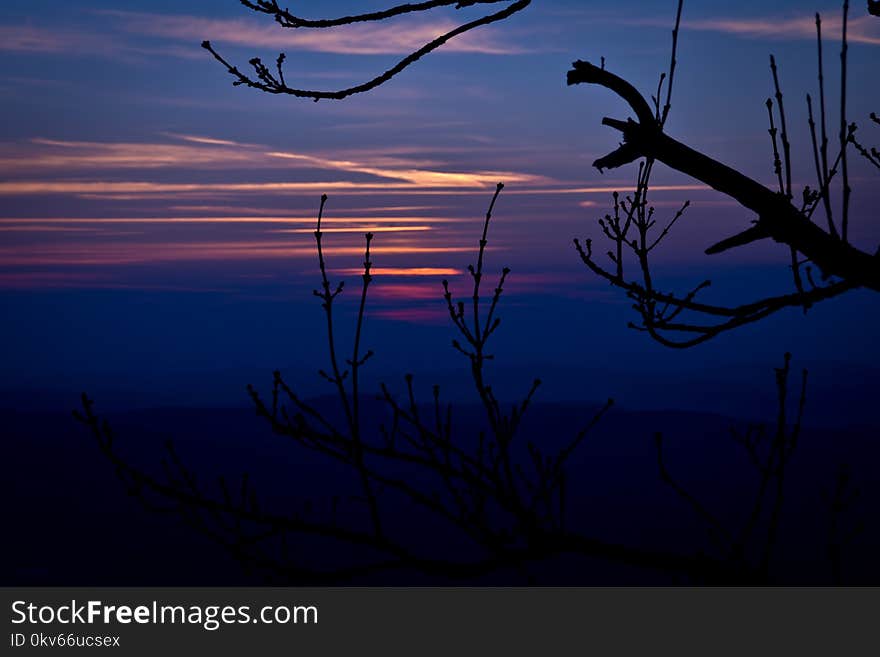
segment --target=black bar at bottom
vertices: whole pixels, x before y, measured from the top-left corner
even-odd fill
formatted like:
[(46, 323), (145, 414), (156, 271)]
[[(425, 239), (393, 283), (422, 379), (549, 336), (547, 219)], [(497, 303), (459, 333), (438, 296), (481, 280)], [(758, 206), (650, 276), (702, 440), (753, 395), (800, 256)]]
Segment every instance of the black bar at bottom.
[(217, 655), (368, 654), (401, 655), (618, 654), (797, 654), (866, 654), (877, 650), (877, 616), (880, 588), (257, 588), (2, 588), (5, 628), (2, 653), (11, 655), (82, 648), (120, 655), (204, 654)]

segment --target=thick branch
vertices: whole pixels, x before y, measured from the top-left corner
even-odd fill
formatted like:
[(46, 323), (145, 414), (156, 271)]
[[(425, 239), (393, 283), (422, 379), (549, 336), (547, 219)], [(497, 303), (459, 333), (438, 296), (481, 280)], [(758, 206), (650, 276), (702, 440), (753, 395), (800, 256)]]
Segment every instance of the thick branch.
[(851, 283), (880, 291), (880, 259), (836, 238), (809, 221), (786, 198), (740, 172), (671, 138), (660, 130), (645, 100), (631, 84), (609, 72), (586, 62), (578, 61), (568, 75), (568, 84), (588, 83), (605, 87), (625, 100), (640, 121), (603, 118), (603, 124), (623, 132), (624, 143), (618, 150), (594, 163), (597, 168), (616, 167), (643, 157), (655, 159), (704, 183), (735, 200), (758, 215), (758, 226), (768, 236), (801, 252), (827, 275), (835, 275)]

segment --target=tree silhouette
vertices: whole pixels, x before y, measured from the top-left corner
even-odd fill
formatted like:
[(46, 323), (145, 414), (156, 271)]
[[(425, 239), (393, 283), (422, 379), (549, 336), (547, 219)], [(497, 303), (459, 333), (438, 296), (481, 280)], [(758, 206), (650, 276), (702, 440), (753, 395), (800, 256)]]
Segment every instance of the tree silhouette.
[[(498, 183), (483, 221), (467, 296), (458, 301), (445, 280), (442, 295), (456, 336), (451, 345), (465, 360), (484, 424), (453, 430), (453, 407), (442, 403), (438, 385), (427, 404), (419, 401), (411, 374), (399, 396), (383, 383), (378, 398), (386, 420), (377, 427), (367, 425), (361, 371), (374, 356), (361, 342), (372, 275), (371, 234), (366, 234), (360, 292), (352, 345), (343, 353), (335, 326), (334, 304), (345, 287), (330, 280), (325, 262), (322, 223), (328, 197), (321, 196), (314, 236), (321, 285), (314, 292), (324, 314), (329, 366), (319, 374), (333, 386), (340, 413), (334, 415), (302, 397), (280, 372), (273, 373), (270, 399), (247, 387), (255, 409), (275, 434), (345, 470), (357, 495), (322, 500), (320, 512), (310, 503), (292, 511), (271, 509), (245, 474), (235, 489), (222, 477), (207, 485), (167, 442), (162, 477), (128, 461), (119, 451), (112, 427), (95, 412), (94, 402), (84, 394), (76, 418), (89, 429), (126, 490), (149, 508), (174, 513), (273, 581), (325, 583), (408, 569), (443, 578), (472, 579), (507, 569), (528, 583), (536, 580), (530, 564), (568, 554), (597, 558), (705, 583), (771, 582), (788, 468), (800, 437), (808, 378), (804, 370), (792, 414), (789, 402), (790, 355), (776, 371), (777, 413), (774, 426), (753, 425), (732, 432), (759, 476), (742, 525), (733, 529), (676, 479), (660, 433), (654, 437), (659, 478), (705, 523), (709, 545), (680, 553), (614, 542), (572, 527), (568, 499), (570, 458), (612, 406), (611, 400), (594, 412), (581, 430), (558, 447), (523, 434), (522, 422), (541, 384), (537, 378), (518, 402), (508, 407), (495, 396), (486, 367), (500, 322), (499, 308), (510, 269), (503, 268), (491, 296), (483, 294), (484, 262), (491, 218), (504, 185)], [(804, 191), (801, 205), (793, 203), (790, 145), (775, 60), (770, 61), (777, 96), (768, 102), (774, 166), (780, 189), (773, 190), (668, 136), (663, 130), (670, 112), (682, 3), (678, 2), (670, 63), (651, 105), (630, 83), (599, 66), (577, 61), (567, 80), (605, 87), (626, 101), (637, 120), (604, 119), (602, 123), (623, 132), (624, 144), (595, 163), (600, 169), (618, 167), (641, 158), (635, 192), (626, 199), (615, 193), (613, 208), (599, 223), (611, 244), (613, 269), (607, 270), (593, 260), (591, 241), (576, 245), (585, 265), (633, 298), (645, 331), (669, 346), (690, 346), (789, 306), (807, 306), (860, 286), (880, 291), (878, 259), (848, 242), (847, 150), (851, 147), (880, 169), (879, 153), (855, 140), (856, 129), (846, 121), (846, 94), (842, 93), (838, 153), (829, 153), (821, 57), (821, 21), (817, 18), (820, 52), (820, 133), (809, 108), (818, 189)], [(687, 202), (659, 232), (648, 199), (651, 174), (657, 161), (681, 171), (723, 192), (759, 216), (752, 228), (709, 249), (712, 254), (768, 237), (789, 246), (796, 291), (731, 309), (696, 302), (695, 297), (707, 284), (681, 296), (660, 292), (653, 285), (649, 256), (688, 209)], [(254, 59), (255, 79), (244, 75), (204, 43), (240, 84), (270, 92), (312, 98), (341, 98), (377, 87), (457, 34), (510, 16), (530, 4), (523, 0), (453, 31), (429, 43), (380, 76), (355, 87), (332, 92), (287, 87), (279, 55), (275, 73)], [(494, 4), (503, 0), (431, 1), (335, 19), (305, 20), (280, 9), (274, 0), (241, 1), (248, 9), (273, 16), (282, 27), (323, 29), (363, 21), (376, 21), (437, 7)], [(840, 579), (841, 554), (854, 535), (841, 518), (855, 500), (847, 471), (841, 470), (833, 490), (825, 495), (831, 514), (828, 549), (835, 581)], [(403, 503), (431, 519), (438, 533), (455, 533), (468, 546), (453, 553), (439, 553), (414, 540), (411, 529), (387, 510)], [(289, 545), (310, 538), (358, 547), (357, 558), (328, 566), (311, 564), (289, 557)], [(830, 182), (842, 179), (841, 214), (831, 211)], [(625, 278), (624, 253), (634, 254), (642, 280)], [(823, 285), (817, 285), (803, 256), (822, 271)], [(687, 313), (715, 320), (704, 325), (681, 320)], [(827, 231), (811, 221), (821, 207), (826, 215)], [(846, 2), (841, 75), (846, 76)], [(696, 337), (669, 339), (667, 333)]]
[[(784, 308), (801, 305), (805, 312), (814, 304), (860, 287), (880, 293), (880, 250), (871, 253), (857, 248), (849, 239), (851, 189), (847, 155), (851, 147), (880, 169), (877, 150), (864, 147), (856, 138), (857, 125), (847, 120), (847, 27), (849, 3), (843, 2), (840, 115), (837, 153), (829, 153), (820, 16), (816, 15), (818, 59), (820, 137), (817, 132), (812, 96), (807, 95), (813, 159), (817, 178), (816, 188), (805, 187), (799, 196), (793, 191), (791, 147), (776, 59), (769, 57), (776, 98), (767, 99), (774, 172), (779, 186), (775, 190), (669, 136), (663, 130), (670, 110), (682, 5), (679, 1), (673, 36), (672, 56), (668, 74), (662, 75), (651, 105), (631, 83), (600, 66), (577, 60), (568, 74), (568, 85), (587, 84), (604, 87), (622, 99), (635, 114), (635, 119), (604, 118), (601, 123), (623, 133), (623, 144), (592, 164), (601, 171), (623, 166), (641, 158), (634, 192), (625, 199), (614, 193), (612, 211), (599, 220), (600, 228), (613, 247), (607, 254), (613, 267), (607, 269), (594, 256), (592, 239), (573, 241), (582, 260), (591, 271), (626, 292), (640, 316), (639, 324), (629, 324), (667, 346), (682, 348), (702, 343), (724, 332), (761, 319)], [(681, 295), (657, 289), (651, 269), (651, 255), (690, 206), (686, 202), (661, 230), (649, 201), (651, 173), (658, 161), (715, 189), (758, 216), (749, 228), (706, 249), (708, 255), (718, 254), (768, 238), (788, 247), (795, 290), (788, 294), (766, 297), (732, 307), (697, 301), (696, 296), (711, 284), (708, 280)], [(840, 213), (832, 204), (832, 182), (840, 181)], [(629, 256), (636, 261), (637, 278), (627, 278), (624, 263)], [(813, 217), (822, 208), (827, 228), (820, 227)], [(813, 266), (820, 270), (821, 283), (814, 281)], [(665, 83), (666, 101), (660, 105)]]
[[(677, 3), (670, 68), (661, 78), (652, 106), (631, 83), (600, 66), (577, 60), (568, 74), (568, 84), (592, 84), (608, 89), (625, 101), (637, 118), (624, 121), (606, 117), (601, 123), (622, 132), (624, 142), (618, 149), (593, 163), (600, 170), (617, 168), (642, 158), (633, 192), (627, 197), (614, 194), (612, 210), (599, 221), (603, 234), (611, 243), (609, 270), (594, 257), (592, 240), (574, 241), (584, 265), (632, 298), (641, 322), (629, 324), (667, 346), (679, 348), (697, 345), (725, 332), (762, 319), (785, 308), (802, 307), (805, 312), (816, 303), (860, 287), (880, 292), (880, 250), (871, 253), (854, 246), (849, 239), (851, 189), (848, 168), (848, 149), (854, 148), (879, 169), (880, 161), (876, 149), (867, 149), (856, 138), (856, 124), (848, 122), (846, 110), (848, 0), (843, 5), (840, 118), (836, 153), (829, 153), (820, 16), (816, 15), (819, 61), (819, 136), (811, 96), (807, 96), (817, 187), (806, 187), (796, 196), (792, 185), (791, 147), (776, 60), (770, 57), (776, 99), (767, 99), (774, 168), (779, 188), (775, 190), (666, 134), (664, 128), (670, 109), (683, 1)], [(788, 247), (794, 291), (734, 305), (704, 303), (696, 297), (712, 283), (708, 279), (689, 291), (678, 293), (657, 289), (650, 269), (651, 255), (690, 206), (685, 202), (663, 229), (657, 230), (654, 209), (648, 201), (653, 164), (660, 162), (721, 192), (757, 216), (750, 227), (705, 249), (709, 256), (769, 238)], [(394, 6), (385, 10), (325, 19), (306, 19), (281, 8), (275, 0), (240, 0), (245, 7), (273, 18), (282, 28), (326, 29), (363, 22), (374, 22), (438, 8), (505, 4), (503, 9), (462, 25), (424, 45), (383, 73), (359, 85), (334, 91), (315, 91), (288, 86), (283, 73), (284, 53), (278, 56), (274, 72), (258, 58), (249, 60), (255, 74), (248, 76), (227, 61), (206, 41), (202, 44), (234, 77), (233, 83), (275, 94), (285, 94), (314, 99), (340, 99), (376, 88), (421, 58), (462, 33), (505, 19), (526, 8), (531, 0), (435, 0)], [(632, 257), (639, 275), (634, 279), (625, 277), (624, 261)], [(840, 180), (840, 213), (832, 204), (832, 184)], [(867, 0), (869, 14), (880, 15), (878, 1)], [(821, 208), (827, 229), (813, 222)], [(819, 269), (820, 281), (814, 280), (813, 267)], [(665, 104), (659, 103), (666, 84)]]
[[(565, 555), (597, 558), (695, 582), (734, 583), (771, 581), (771, 565), (781, 513), (786, 469), (799, 438), (808, 376), (804, 370), (793, 420), (788, 414), (790, 355), (776, 372), (778, 412), (774, 429), (757, 424), (733, 432), (734, 439), (743, 446), (760, 477), (746, 524), (737, 530), (726, 528), (699, 500), (676, 481), (664, 453), (662, 435), (655, 436), (659, 477), (705, 521), (711, 543), (688, 554), (619, 543), (572, 528), (567, 493), (571, 479), (569, 460), (613, 404), (612, 399), (593, 413), (582, 429), (559, 446), (538, 436), (521, 435), (522, 421), (541, 383), (535, 379), (521, 401), (506, 408), (495, 396), (485, 368), (493, 335), (500, 329), (499, 304), (510, 270), (503, 268), (490, 299), (483, 299), (484, 259), (491, 217), (503, 185), (498, 184), (484, 219), (475, 263), (467, 267), (472, 285), (468, 297), (457, 302), (447, 281), (443, 281), (443, 297), (456, 335), (451, 346), (464, 357), (485, 423), (453, 431), (453, 406), (441, 403), (440, 386), (433, 386), (431, 402), (419, 403), (412, 375), (405, 376), (405, 393), (398, 397), (383, 383), (377, 400), (384, 406), (386, 420), (376, 428), (366, 426), (361, 412), (366, 399), (359, 383), (359, 371), (374, 355), (360, 350), (368, 290), (372, 282), (371, 234), (367, 233), (351, 357), (343, 361), (335, 327), (334, 304), (345, 287), (328, 279), (321, 226), (327, 197), (322, 196), (314, 235), (321, 283), (314, 292), (325, 316), (329, 370), (319, 374), (333, 385), (341, 412), (333, 414), (300, 397), (279, 371), (274, 372), (270, 400), (265, 400), (253, 386), (247, 387), (257, 413), (276, 435), (345, 469), (359, 495), (335, 494), (315, 505), (310, 501), (294, 512), (276, 511), (259, 498), (256, 487), (245, 473), (236, 494), (222, 476), (209, 486), (182, 459), (168, 440), (161, 478), (121, 456), (112, 427), (95, 413), (93, 401), (84, 395), (76, 419), (87, 426), (126, 490), (149, 509), (179, 514), (191, 526), (231, 552), (250, 570), (257, 570), (272, 581), (330, 583), (405, 569), (447, 579), (470, 580), (504, 570), (514, 571), (516, 580), (537, 581), (530, 565)], [(288, 548), (310, 537), (359, 548), (360, 554), (350, 562), (318, 567), (290, 557)], [(467, 544), (453, 553), (436, 554), (416, 540), (406, 519), (389, 511), (408, 503), (416, 514), (433, 518), (432, 529), (438, 536), (455, 534)], [(844, 486), (829, 503), (836, 519), (828, 553), (838, 564), (846, 542), (838, 534), (849, 493)]]

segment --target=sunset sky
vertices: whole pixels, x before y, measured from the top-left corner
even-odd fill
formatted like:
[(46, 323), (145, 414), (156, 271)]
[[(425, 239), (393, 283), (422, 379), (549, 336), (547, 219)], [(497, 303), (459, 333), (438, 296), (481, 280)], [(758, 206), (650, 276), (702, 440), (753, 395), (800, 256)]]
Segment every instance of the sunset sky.
[[(599, 234), (594, 221), (606, 212), (612, 191), (632, 188), (633, 166), (601, 174), (589, 164), (615, 147), (619, 135), (599, 125), (603, 116), (627, 117), (626, 108), (602, 89), (565, 86), (565, 74), (574, 59), (599, 60), (650, 95), (668, 65), (673, 0), (574, 1), (539, 0), (507, 21), (463, 35), (372, 92), (342, 101), (313, 102), (231, 86), (230, 76), (198, 45), (205, 39), (243, 69), (254, 55), (272, 63), (280, 50), (287, 54), (286, 79), (295, 86), (334, 89), (363, 81), (481, 9), (441, 10), (387, 22), (315, 31), (285, 29), (231, 0), (133, 0), (129, 2), (6, 0), (0, 6), (0, 99), (0, 297), (4, 351), (0, 388), (75, 388), (113, 381), (144, 393), (199, 387), (201, 376), (234, 379), (279, 366), (304, 364), (308, 381), (323, 352), (320, 310), (310, 292), (317, 284), (312, 232), (320, 195), (327, 192), (325, 240), (330, 271), (356, 285), (364, 232), (372, 230), (376, 281), (368, 315), (370, 345), (387, 360), (376, 371), (446, 369), (454, 359), (439, 283), (445, 277), (461, 292), (495, 182), (505, 182), (490, 233), (487, 269), (512, 268), (500, 349), (520, 367), (683, 369), (772, 362), (786, 349), (809, 361), (880, 365), (876, 343), (880, 321), (876, 296), (859, 292), (816, 308), (805, 318), (795, 310), (686, 354), (672, 354), (625, 327), (633, 316), (624, 297), (593, 277), (579, 262), (570, 240)], [(772, 92), (768, 54), (777, 56), (792, 134), (796, 188), (814, 185), (804, 93), (816, 91), (814, 10), (824, 17), (826, 73), (832, 121), (837, 121), (840, 8), (835, 2), (686, 1), (669, 133), (771, 185), (774, 178), (764, 102)], [(670, 216), (686, 198), (692, 205), (657, 260), (667, 289), (680, 290), (709, 276), (716, 282), (706, 299), (746, 299), (789, 290), (787, 250), (770, 242), (714, 257), (703, 256), (703, 248), (746, 227), (752, 217), (728, 199), (659, 166), (652, 195), (658, 212)], [(880, 145), (880, 131), (866, 121), (869, 111), (880, 111), (880, 19), (868, 17), (861, 1), (851, 10), (849, 118), (861, 124), (863, 141)], [(865, 162), (853, 160), (852, 240), (868, 251), (880, 244), (880, 184)], [(298, 11), (313, 18), (386, 5), (373, 2), (297, 2)]]

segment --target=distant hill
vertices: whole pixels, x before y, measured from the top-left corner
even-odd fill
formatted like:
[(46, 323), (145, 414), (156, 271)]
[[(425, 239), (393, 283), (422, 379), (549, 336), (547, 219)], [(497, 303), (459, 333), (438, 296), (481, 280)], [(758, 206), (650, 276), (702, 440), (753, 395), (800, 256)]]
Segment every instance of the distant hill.
[[(214, 545), (183, 525), (177, 517), (148, 513), (127, 497), (88, 433), (65, 412), (3, 411), (0, 415), (4, 453), (2, 464), (4, 541), (0, 580), (3, 584), (160, 585), (248, 583), (252, 577)], [(742, 517), (754, 494), (756, 478), (741, 447), (732, 442), (728, 429), (739, 421), (719, 414), (678, 411), (636, 411), (616, 409), (609, 413), (572, 459), (570, 503), (573, 524), (594, 535), (640, 546), (661, 546), (690, 553), (707, 541), (695, 514), (659, 480), (652, 438), (656, 430), (665, 433), (668, 466), (678, 479), (720, 516), (732, 520)], [(337, 467), (272, 434), (250, 408), (162, 408), (111, 413), (108, 417), (128, 458), (148, 468), (157, 468), (164, 438), (174, 437), (180, 453), (207, 486), (221, 473), (233, 479), (246, 470), (259, 489), (262, 503), (284, 507), (352, 489), (352, 478)], [(845, 559), (845, 579), (854, 583), (880, 583), (880, 566), (875, 558), (880, 546), (880, 483), (880, 432), (869, 428), (811, 428), (808, 422), (790, 470), (777, 571), (780, 582), (827, 583), (829, 572), (825, 555), (829, 516), (822, 500), (822, 488), (832, 486), (838, 462), (849, 463), (863, 495), (857, 511), (867, 522), (865, 531)], [(521, 431), (545, 447), (560, 445), (590, 418), (597, 405), (580, 403), (538, 403), (529, 411)], [(655, 574), (625, 572), (603, 563), (567, 564), (547, 570), (553, 584), (664, 582)], [(481, 421), (480, 409), (473, 405), (457, 405), (453, 423), (459, 440), (472, 440)], [(397, 573), (391, 579), (367, 580), (382, 583), (420, 583), (415, 574)], [(424, 518), (404, 516), (396, 519), (417, 528)], [(315, 403), (332, 413), (332, 400), (323, 397)], [(372, 403), (365, 413), (374, 418), (383, 411)], [(509, 575), (500, 574), (493, 583), (507, 583)], [(432, 526), (421, 528), (433, 541)]]

